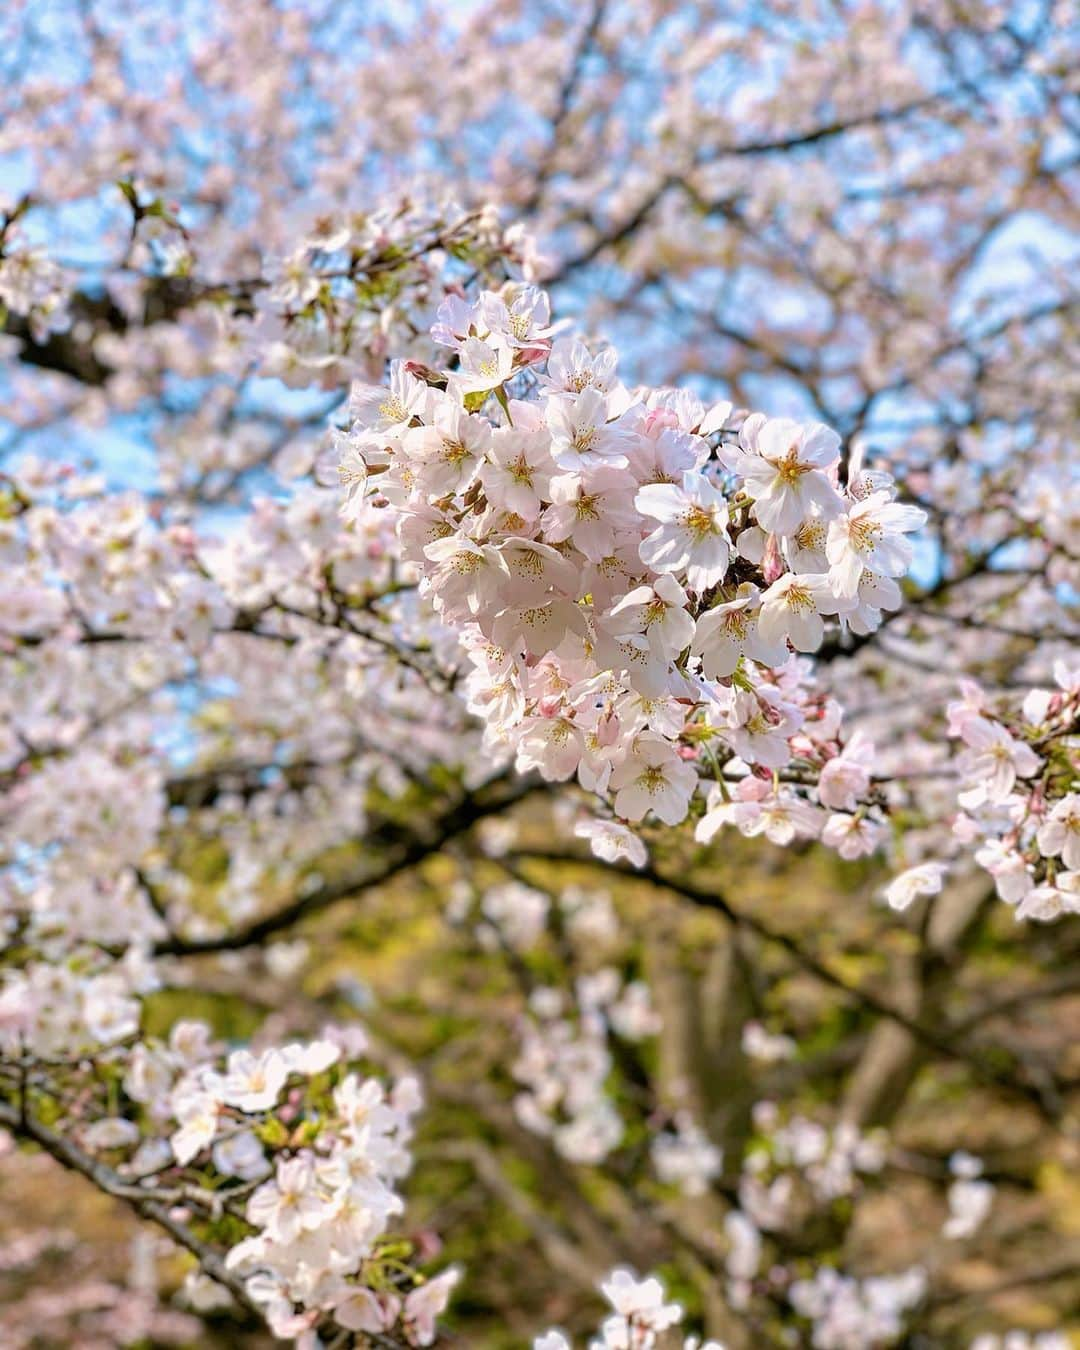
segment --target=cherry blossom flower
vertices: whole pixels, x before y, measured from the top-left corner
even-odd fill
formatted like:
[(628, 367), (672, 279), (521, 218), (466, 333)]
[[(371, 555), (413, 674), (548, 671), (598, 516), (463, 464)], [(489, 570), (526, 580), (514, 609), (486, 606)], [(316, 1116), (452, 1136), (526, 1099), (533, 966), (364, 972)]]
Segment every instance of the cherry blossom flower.
[(1039, 850), (1046, 857), (1060, 857), (1065, 867), (1072, 871), (1080, 871), (1080, 794), (1069, 793), (1055, 804), (1036, 834)]
[(788, 419), (769, 419), (756, 415), (747, 419), (740, 433), (740, 451), (729, 456), (745, 481), (747, 493), (754, 499), (754, 515), (764, 529), (780, 534), (790, 534), (816, 509), (827, 517), (841, 510), (841, 498), (823, 470), (835, 463), (839, 456), (840, 440), (834, 432), (819, 423), (802, 425)]
[(636, 588), (625, 595), (607, 614), (610, 619), (617, 620), (623, 635), (639, 632), (651, 646), (657, 646), (670, 661), (689, 646), (695, 630), (694, 621), (686, 610), (687, 594), (671, 574), (663, 574), (650, 586)]
[(554, 330), (550, 324), (550, 308), (547, 293), (534, 286), (526, 285), (514, 288), (509, 294), (485, 293), (480, 302), (480, 314), (489, 331), (496, 334), (512, 347), (525, 348), (536, 347), (549, 338)]
[(624, 447), (628, 438), (625, 429), (609, 418), (606, 394), (588, 384), (573, 397), (552, 394), (545, 403), (545, 418), (551, 434), (551, 452), (556, 465), (562, 470), (580, 473), (603, 464), (623, 468), (627, 463)]
[(174, 1110), (180, 1126), (170, 1139), (174, 1155), (180, 1164), (186, 1164), (211, 1143), (217, 1133), (219, 1104), (218, 1099), (210, 1093), (199, 1091), (188, 1091), (174, 1098)]
[(489, 453), (480, 470), (480, 480), (489, 499), (497, 508), (516, 515), (529, 524), (534, 522), (540, 513), (542, 502), (547, 499), (552, 470), (547, 433), (537, 426), (538, 412), (531, 406), (512, 400), (510, 407), (514, 422), (513, 427), (499, 427), (492, 430)]
[(854, 812), (861, 797), (865, 796), (870, 784), (870, 770), (875, 758), (875, 748), (865, 735), (857, 731), (838, 756), (830, 760), (822, 767), (818, 782), (818, 795), (823, 805), (835, 810)]
[(513, 368), (514, 352), (510, 344), (500, 336), (490, 335), (486, 340), (470, 336), (459, 347), (459, 366), (453, 377), (454, 386), (461, 394), (486, 393), (503, 385), (510, 377)]
[(696, 786), (697, 776), (692, 766), (682, 760), (665, 740), (645, 732), (636, 739), (627, 757), (612, 773), (611, 786), (615, 793), (614, 806), (617, 813), (628, 820), (639, 821), (650, 811), (667, 824), (674, 824), (684, 818), (689, 800)]
[(640, 543), (640, 557), (655, 572), (685, 575), (690, 589), (699, 593), (722, 580), (727, 570), (730, 553), (730, 542), (727, 530), (727, 502), (720, 490), (699, 474), (686, 473), (681, 484), (650, 484), (640, 489), (635, 498), (637, 511), (662, 523)]
[(587, 818), (576, 822), (574, 833), (577, 837), (589, 839), (592, 852), (605, 861), (614, 862), (624, 858), (634, 867), (643, 867), (647, 861), (647, 853), (644, 843), (629, 829), (618, 822), (592, 818)]
[(941, 893), (944, 879), (949, 870), (948, 864), (932, 861), (911, 867), (893, 879), (885, 889), (883, 893), (888, 905), (895, 910), (905, 910), (917, 898)]
[(828, 817), (821, 834), (822, 842), (835, 849), (841, 857), (849, 861), (875, 852), (884, 839), (886, 831), (881, 822), (859, 812), (852, 814), (837, 812)]
[(904, 536), (926, 524), (927, 514), (919, 508), (892, 501), (889, 491), (880, 491), (852, 504), (849, 510), (835, 515), (829, 523), (826, 553), (830, 567), (830, 576), (841, 595), (850, 596), (857, 594), (861, 577), (866, 571), (888, 577), (902, 576), (907, 570), (913, 558), (913, 546)]
[(252, 1131), (243, 1130), (215, 1142), (212, 1149), (212, 1158), (215, 1168), (224, 1176), (235, 1176), (247, 1181), (260, 1180), (269, 1174), (272, 1169), (262, 1146)]
[(789, 739), (801, 726), (802, 716), (796, 707), (784, 701), (779, 690), (768, 686), (763, 686), (752, 693), (737, 689), (732, 691), (727, 713), (727, 722), (721, 734), (738, 756), (749, 764), (758, 764), (778, 769), (790, 759)]
[(1040, 766), (1039, 758), (1029, 746), (1015, 740), (1000, 724), (980, 718), (972, 718), (965, 725), (963, 737), (971, 752), (965, 764), (965, 773), (977, 786), (962, 796), (963, 804), (974, 804), (983, 799), (997, 803), (1003, 802), (1013, 790), (1018, 778), (1029, 777), (1035, 774)]
[(230, 1055), (226, 1074), (220, 1088), (221, 1101), (249, 1113), (271, 1109), (276, 1104), (288, 1075), (288, 1069), (281, 1052), (271, 1048), (259, 1057), (246, 1050), (239, 1050)]
[(593, 387), (606, 394), (614, 389), (617, 354), (613, 348), (605, 347), (594, 355), (579, 336), (558, 338), (553, 342), (545, 373), (541, 378), (543, 384), (554, 392), (576, 394), (588, 387)]
[(771, 667), (782, 664), (787, 655), (786, 645), (781, 641), (769, 645), (759, 634), (756, 614), (760, 593), (752, 583), (741, 583), (734, 599), (715, 605), (698, 618), (690, 651), (701, 656), (703, 673), (711, 680), (722, 679), (733, 674), (742, 658), (746, 657)]
[(407, 430), (403, 439), (403, 448), (406, 455), (419, 466), (419, 478), (429, 498), (435, 500), (468, 487), (487, 453), (492, 431), (483, 421), (468, 416), (461, 406), (446, 396), (434, 402), (433, 422)]
[(436, 1320), (448, 1304), (453, 1289), (462, 1277), (460, 1268), (452, 1266), (438, 1276), (428, 1281), (410, 1292), (405, 1298), (402, 1318), (406, 1333), (411, 1344), (422, 1347), (433, 1345), (436, 1335)]
[(313, 1168), (309, 1159), (300, 1156), (278, 1161), (274, 1178), (260, 1186), (248, 1200), (246, 1215), (250, 1222), (266, 1231), (273, 1240), (288, 1244), (295, 1241), (303, 1230), (317, 1227), (323, 1219), (325, 1202), (315, 1189)]
[(350, 413), (353, 427), (363, 434), (364, 441), (378, 446), (385, 441), (395, 441), (403, 435), (414, 418), (425, 420), (430, 399), (430, 389), (408, 370), (404, 362), (396, 361), (391, 363), (388, 388), (368, 385), (354, 385), (350, 398)]
[(770, 644), (780, 643), (786, 638), (797, 651), (812, 652), (820, 646), (824, 635), (824, 615), (843, 613), (851, 608), (851, 603), (836, 595), (826, 575), (785, 573), (764, 592), (758, 614), (758, 633), (763, 641)]
[(663, 1331), (681, 1321), (682, 1310), (679, 1304), (666, 1304), (663, 1286), (654, 1276), (639, 1281), (629, 1269), (617, 1268), (601, 1284), (601, 1290), (624, 1323), (639, 1326), (653, 1332)]

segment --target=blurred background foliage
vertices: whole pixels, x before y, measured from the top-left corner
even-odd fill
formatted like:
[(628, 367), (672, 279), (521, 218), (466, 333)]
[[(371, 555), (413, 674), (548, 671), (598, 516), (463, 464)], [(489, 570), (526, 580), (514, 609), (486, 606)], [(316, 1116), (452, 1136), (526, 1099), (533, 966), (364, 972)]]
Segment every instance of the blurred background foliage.
[[(910, 1346), (965, 1346), (984, 1326), (1068, 1329), (1080, 1303), (1080, 1195), (1075, 1154), (1038, 1102), (1016, 1090), (1018, 1064), (1053, 1060), (1064, 1078), (1080, 1076), (1080, 991), (1014, 1006), (1010, 1001), (1070, 966), (1051, 930), (1034, 929), (1020, 945), (1011, 913), (972, 881), (949, 926), (938, 911), (905, 928), (875, 898), (887, 873), (874, 862), (846, 863), (818, 845), (783, 848), (733, 835), (708, 848), (671, 833), (656, 835), (651, 867), (670, 887), (583, 859), (542, 857), (565, 833), (558, 806), (541, 797), (516, 808), (514, 832), (496, 821), (431, 857), (405, 876), (339, 904), (257, 958), (247, 954), (184, 965), (184, 984), (149, 999), (147, 1028), (165, 1030), (179, 1017), (204, 1017), (225, 1040), (316, 1032), (327, 1020), (364, 1022), (381, 1062), (421, 1073), (428, 1102), (417, 1143), (406, 1232), (419, 1252), (465, 1263), (470, 1276), (452, 1307), (450, 1344), (512, 1350), (548, 1324), (586, 1332), (599, 1312), (595, 1281), (617, 1263), (661, 1272), (671, 1292), (696, 1315), (731, 1321), (718, 1305), (724, 1215), (757, 1132), (751, 1108), (765, 1100), (824, 1123), (845, 1117), (890, 1131), (885, 1169), (830, 1205), (807, 1205), (785, 1239), (786, 1260), (809, 1273), (824, 1261), (863, 1274), (922, 1265), (939, 1277), (917, 1318)], [(122, 1211), (40, 1156), (0, 1160), (0, 1344), (59, 1347), (76, 1326), (86, 1346), (128, 1344), (110, 1277), (138, 1295), (153, 1288), (153, 1271), (178, 1284), (186, 1267)], [(529, 993), (539, 986), (572, 990), (575, 980), (612, 964), (628, 980), (646, 980), (663, 1027), (655, 1038), (616, 1042), (608, 1090), (627, 1128), (621, 1146), (599, 1167), (569, 1163), (514, 1117), (512, 1068)], [(574, 942), (555, 920), (520, 950), (493, 942), (474, 899), (512, 879), (556, 899), (567, 892), (607, 893), (620, 920), (613, 942)], [(677, 1108), (689, 1109), (724, 1152), (723, 1171), (708, 1194), (691, 1198), (658, 1181), (648, 1159), (647, 1136)], [(949, 1157), (958, 1147), (979, 1155), (998, 1193), (978, 1240), (960, 1244), (940, 1238)], [(263, 1343), (225, 1316), (207, 1327), (158, 1310), (135, 1345), (253, 1346)], [(921, 1005), (906, 1007), (922, 1026), (975, 1024), (955, 1058), (920, 1043), (875, 1008), (875, 999), (904, 1004), (905, 974), (921, 966)], [(181, 827), (172, 844), (208, 913), (221, 872), (219, 841)], [(742, 1028), (750, 1021), (795, 1041), (793, 1058), (765, 1065), (745, 1053)], [(752, 1330), (732, 1322), (725, 1334), (731, 1347), (782, 1344), (779, 1322)], [(375, 808), (404, 826), (430, 806), (415, 789)], [(324, 879), (357, 864), (360, 847), (333, 850), (319, 865)], [(928, 948), (939, 968), (927, 978)]]

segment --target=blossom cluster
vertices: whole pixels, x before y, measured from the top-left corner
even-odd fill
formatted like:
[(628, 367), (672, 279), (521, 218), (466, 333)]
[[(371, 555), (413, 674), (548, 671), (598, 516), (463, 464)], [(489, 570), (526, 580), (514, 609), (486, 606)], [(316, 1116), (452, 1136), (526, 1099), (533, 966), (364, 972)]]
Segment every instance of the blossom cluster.
[[(810, 1323), (810, 1342), (818, 1350), (864, 1350), (868, 1345), (883, 1346), (895, 1343), (903, 1333), (904, 1316), (923, 1299), (926, 1288), (926, 1275), (919, 1266), (897, 1275), (883, 1275), (860, 1280), (824, 1266), (810, 1278), (793, 1281), (787, 1293), (795, 1312)], [(615, 1312), (602, 1323), (598, 1336), (589, 1341), (589, 1350), (648, 1350), (676, 1344), (665, 1333), (679, 1326), (684, 1316), (680, 1304), (667, 1302), (663, 1285), (655, 1275), (639, 1280), (632, 1271), (620, 1268), (612, 1272), (599, 1286)], [(571, 1342), (561, 1331), (551, 1330), (533, 1340), (533, 1350), (571, 1350)], [(719, 1342), (689, 1335), (682, 1342), (683, 1350), (724, 1350)]]
[[(528, 987), (526, 1004), (516, 1022), (516, 1054), (508, 1067), (519, 1089), (512, 1103), (522, 1126), (547, 1139), (562, 1157), (579, 1164), (599, 1164), (622, 1142), (626, 1129), (609, 1087), (615, 1063), (613, 1037), (632, 1045), (656, 1036), (662, 1025), (645, 980), (625, 978), (617, 963), (622, 932), (609, 893), (568, 886), (554, 897), (516, 880), (483, 888), (478, 905), (480, 920), (473, 931), (483, 949), (509, 948), (523, 957), (538, 948), (554, 916), (569, 951), (591, 967), (576, 976), (568, 990), (544, 982)], [(457, 924), (467, 919), (473, 898), (472, 889), (463, 884), (451, 901), (447, 916)]]
[(860, 1280), (824, 1266), (810, 1279), (796, 1281), (789, 1290), (789, 1298), (795, 1310), (812, 1323), (811, 1344), (817, 1350), (863, 1350), (868, 1346), (885, 1346), (895, 1343), (904, 1331), (904, 1315), (922, 1300), (926, 1289), (926, 1274), (917, 1266), (899, 1275), (876, 1276)]
[(699, 783), (749, 775), (745, 810), (755, 818), (779, 810), (799, 832), (821, 833), (852, 854), (881, 837), (859, 800), (869, 774), (854, 754), (821, 795), (834, 814), (776, 786), (776, 777), (839, 728), (809, 725), (823, 716), (796, 656), (820, 646), (828, 624), (865, 634), (901, 602), (898, 582), (913, 557), (909, 534), (923, 525), (924, 512), (896, 501), (891, 479), (851, 463), (842, 482), (840, 438), (821, 424), (737, 413), (728, 402), (707, 407), (686, 390), (627, 390), (617, 379), (615, 353), (556, 333), (545, 294), (528, 286), (512, 285), (472, 300), (450, 296), (431, 331), (453, 354), (443, 370), (394, 362), (388, 387), (354, 386), (340, 464), (348, 515), (391, 509), (402, 557), (420, 570), (421, 587), (444, 622), (459, 633), (472, 667), (465, 684), (470, 709), (482, 720), (489, 745), (512, 748), (518, 769), (580, 784), (610, 802), (616, 816), (635, 825), (650, 816), (672, 826), (686, 818)]
[[(410, 1345), (428, 1346), (435, 1340), (435, 1319), (445, 1306), (460, 1272), (453, 1268), (402, 1296), (391, 1284), (373, 1290), (362, 1281), (366, 1265), (378, 1269), (376, 1244), (403, 1206), (393, 1186), (410, 1168), (411, 1117), (422, 1103), (416, 1080), (401, 1080), (388, 1095), (379, 1082), (349, 1074), (332, 1089), (332, 1107), (320, 1121), (314, 1144), (277, 1157), (274, 1172), (249, 1197), (244, 1216), (257, 1231), (229, 1251), (225, 1263), (245, 1276), (248, 1292), (265, 1310), (268, 1323), (278, 1336), (299, 1337), (328, 1313), (337, 1325), (353, 1331), (382, 1332), (401, 1322)], [(248, 1100), (247, 1110), (260, 1108), (269, 1090), (262, 1086), (270, 1073), (271, 1085), (287, 1064), (268, 1069), (264, 1063), (244, 1063), (239, 1093)]]
[(675, 1113), (671, 1129), (657, 1132), (653, 1138), (650, 1147), (651, 1158), (658, 1177), (662, 1183), (677, 1186), (683, 1194), (691, 1197), (704, 1195), (720, 1173), (723, 1162), (723, 1152), (684, 1109)]
[(319, 384), (333, 389), (354, 376), (378, 372), (388, 353), (409, 347), (417, 318), (430, 311), (442, 292), (450, 258), (479, 270), (527, 261), (532, 243), (521, 232), (505, 231), (494, 206), (467, 212), (450, 199), (434, 202), (405, 195), (398, 202), (372, 212), (336, 212), (319, 217), (295, 247), (272, 261), (262, 321), (243, 345), (258, 361), (262, 372), (296, 388)]
[(814, 1213), (836, 1211), (836, 1201), (847, 1202), (861, 1191), (865, 1178), (881, 1172), (886, 1160), (885, 1140), (880, 1132), (864, 1133), (844, 1120), (832, 1127), (798, 1113), (785, 1117), (774, 1102), (760, 1099), (751, 1110), (755, 1133), (744, 1154), (736, 1190), (738, 1205), (725, 1215), (724, 1232), (727, 1240), (725, 1293), (733, 1310), (748, 1309), (765, 1270), (776, 1276), (781, 1268), (766, 1261), (765, 1234), (776, 1238), (804, 1227)]
[(739, 1188), (740, 1207), (761, 1229), (772, 1230), (785, 1227), (799, 1207), (798, 1187), (802, 1187), (816, 1205), (826, 1204), (856, 1192), (859, 1176), (880, 1172), (886, 1158), (881, 1138), (864, 1134), (846, 1121), (831, 1128), (798, 1113), (785, 1121), (774, 1103), (763, 1100), (755, 1105), (753, 1116), (758, 1138), (746, 1152)]
[(991, 698), (975, 682), (965, 681), (962, 698), (948, 705), (948, 733), (964, 746), (958, 758), (960, 812), (953, 824), (954, 836), (967, 847), (975, 846), (975, 860), (992, 875), (999, 897), (1016, 908), (1017, 918), (1049, 921), (1065, 913), (1080, 913), (1080, 674), (1062, 661), (1055, 666), (1056, 687), (1031, 689), (1022, 700)]
[[(398, 1327), (409, 1345), (424, 1346), (434, 1342), (436, 1322), (460, 1273), (454, 1267), (425, 1282), (402, 1263), (407, 1247), (387, 1240), (387, 1228), (404, 1208), (396, 1187), (411, 1167), (412, 1118), (422, 1103), (419, 1083), (402, 1077), (388, 1090), (378, 1078), (360, 1075), (353, 1066), (366, 1051), (363, 1031), (331, 1028), (318, 1040), (223, 1053), (203, 1021), (178, 1020), (165, 1040), (138, 1034), (141, 1004), (120, 992), (119, 974), (91, 977), (80, 1005), (72, 1006), (59, 979), (51, 982), (58, 1006), (47, 1008), (32, 1025), (14, 1015), (14, 983), (6, 987), (0, 1044), (12, 1072), (26, 1053), (36, 1096), (68, 1094), (81, 1083), (72, 1138), (90, 1156), (106, 1160), (148, 1200), (180, 1201), (212, 1227), (226, 1217), (224, 1269), (234, 1271), (276, 1335), (315, 1347), (322, 1325), (372, 1333)], [(96, 1017), (85, 1030), (78, 1026), (78, 1009), (87, 1006)], [(197, 1277), (190, 1287), (194, 1302), (206, 1299)], [(69, 1028), (66, 1043), (54, 1028), (64, 1020)], [(237, 1224), (248, 1235), (236, 1241)]]
[(123, 962), (106, 961), (89, 949), (75, 948), (63, 962), (29, 961), (19, 968), (3, 971), (0, 981), (0, 1053), (15, 1062), (22, 1054), (50, 1060), (97, 1053), (126, 1041), (137, 1033), (141, 1016), (140, 997), (158, 987), (158, 974), (138, 948), (132, 948)]
[[(666, 1333), (679, 1326), (684, 1314), (680, 1304), (668, 1301), (661, 1281), (653, 1275), (640, 1280), (629, 1269), (619, 1268), (610, 1273), (599, 1287), (613, 1310), (601, 1325), (598, 1336), (589, 1341), (589, 1350), (653, 1350), (657, 1347), (674, 1347), (675, 1343)], [(571, 1343), (561, 1331), (551, 1330), (534, 1339), (532, 1350), (571, 1350)], [(723, 1350), (723, 1346), (715, 1340), (702, 1341), (698, 1336), (687, 1336), (682, 1341), (682, 1350)]]
[[(0, 499), (8, 508), (2, 543), (7, 581), (0, 594), (0, 640), (5, 677), (0, 702), (0, 815), (7, 840), (0, 862), (0, 924), (25, 938), (17, 976), (26, 977), (27, 954), (47, 948), (50, 963), (86, 943), (149, 948), (173, 935), (205, 937), (246, 919), (259, 902), (258, 880), (272, 873), (279, 891), (296, 882), (311, 857), (363, 828), (369, 783), (376, 777), (384, 794), (398, 795), (412, 773), (463, 753), (465, 711), (427, 688), (428, 665), (402, 666), (398, 644), (368, 637), (392, 617), (407, 660), (417, 606), (411, 588), (398, 586), (386, 516), (342, 529), (334, 490), (303, 484), (285, 500), (266, 498), (223, 539), (159, 520), (145, 496), (115, 493), (56, 464), (27, 461), (0, 480)], [(227, 845), (227, 870), (206, 904), (192, 904), (192, 880), (173, 864), (171, 837), (175, 826), (193, 826)], [(222, 779), (204, 807), (182, 785), (218, 762), (240, 766)], [(307, 764), (304, 796), (293, 796), (278, 767), (292, 755)], [(353, 604), (363, 615), (352, 622), (340, 616)], [(181, 746), (184, 764), (160, 749)], [(299, 707), (297, 681), (310, 692)], [(178, 692), (186, 680), (195, 697)]]
[(62, 269), (41, 248), (24, 246), (10, 247), (11, 231), (0, 231), (0, 313), (4, 309), (25, 319), (35, 342), (44, 343), (52, 332), (62, 331), (71, 323), (68, 308), (72, 287), (71, 282)]
[(625, 1126), (607, 1088), (614, 1062), (610, 1041), (612, 1034), (632, 1043), (656, 1034), (660, 1021), (651, 1006), (648, 986), (638, 980), (625, 984), (616, 970), (609, 966), (577, 980), (573, 1009), (558, 989), (537, 988), (530, 997), (528, 1014), (519, 1021), (520, 1050), (510, 1069), (521, 1089), (513, 1102), (518, 1119), (529, 1129), (550, 1139), (559, 1154), (576, 1163), (598, 1163), (621, 1143)]
[[(627, 1131), (611, 1086), (618, 1053), (615, 1041), (630, 1045), (651, 1040), (663, 1027), (646, 980), (626, 978), (614, 963), (622, 930), (608, 893), (567, 886), (553, 902), (544, 893), (516, 880), (484, 889), (478, 905), (482, 919), (475, 931), (481, 946), (493, 950), (504, 944), (522, 956), (538, 945), (555, 909), (561, 933), (575, 955), (589, 958), (592, 969), (577, 976), (570, 991), (542, 983), (530, 989), (525, 1009), (517, 1020), (517, 1054), (508, 1067), (519, 1088), (513, 1103), (516, 1118), (526, 1129), (549, 1140), (559, 1155), (577, 1164), (599, 1164), (624, 1142)], [(684, 1108), (671, 1114), (670, 1128), (660, 1128), (660, 1113), (653, 1116), (650, 1158), (659, 1181), (692, 1196), (704, 1194), (721, 1169), (722, 1153)], [(468, 915), (472, 890), (464, 884), (452, 898), (448, 916), (461, 923)]]

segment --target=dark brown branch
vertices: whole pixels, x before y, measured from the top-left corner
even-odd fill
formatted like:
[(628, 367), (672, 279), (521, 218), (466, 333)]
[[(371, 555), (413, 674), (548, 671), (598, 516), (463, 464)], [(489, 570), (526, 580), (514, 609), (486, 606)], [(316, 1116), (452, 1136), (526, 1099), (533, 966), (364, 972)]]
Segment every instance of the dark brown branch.
[(35, 1143), (64, 1167), (85, 1177), (104, 1193), (129, 1205), (141, 1216), (161, 1228), (179, 1245), (195, 1256), (204, 1272), (227, 1290), (240, 1306), (262, 1323), (264, 1319), (260, 1308), (249, 1296), (242, 1280), (228, 1270), (220, 1253), (173, 1217), (170, 1206), (148, 1195), (145, 1199), (139, 1198), (130, 1184), (111, 1168), (87, 1154), (69, 1139), (55, 1132), (29, 1114), (5, 1102), (0, 1102), (0, 1123), (17, 1137)]
[(187, 939), (175, 935), (155, 945), (155, 955), (190, 956), (249, 948), (320, 913), (340, 901), (354, 897), (390, 881), (420, 863), (484, 819), (502, 811), (545, 786), (536, 779), (515, 779), (506, 773), (467, 794), (429, 829), (420, 829), (404, 836), (391, 824), (369, 836), (364, 845), (384, 845), (390, 854), (378, 865), (353, 872), (295, 899), (243, 928), (211, 937)]
[(591, 14), (581, 32), (565, 75), (560, 85), (558, 97), (551, 121), (551, 136), (538, 164), (533, 183), (528, 195), (518, 208), (523, 215), (533, 213), (540, 202), (544, 189), (552, 174), (556, 157), (562, 141), (562, 133), (583, 75), (586, 61), (596, 41), (606, 8), (606, 0), (594, 0)]

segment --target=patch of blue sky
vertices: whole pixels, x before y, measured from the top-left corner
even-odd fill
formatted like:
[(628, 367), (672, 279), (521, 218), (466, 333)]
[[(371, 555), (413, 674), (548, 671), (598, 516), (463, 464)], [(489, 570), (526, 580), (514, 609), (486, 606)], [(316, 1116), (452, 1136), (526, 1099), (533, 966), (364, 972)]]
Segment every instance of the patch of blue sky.
[(0, 204), (17, 201), (32, 189), (35, 179), (32, 157), (27, 150), (17, 150), (0, 155)]
[(1013, 214), (997, 228), (957, 287), (951, 318), (957, 328), (976, 323), (980, 326), (999, 320), (1007, 315), (1027, 313), (1060, 294), (1060, 277), (1071, 272), (1074, 277), (1080, 262), (1080, 228), (1071, 230), (1039, 213), (1028, 211)]
[(79, 283), (84, 290), (92, 287), (103, 268), (113, 261), (130, 228), (131, 213), (119, 189), (111, 187), (91, 198), (51, 205), (47, 210), (40, 209), (29, 212), (22, 223), (22, 235), (27, 243), (45, 248), (50, 258), (62, 266), (80, 272)]
[(907, 575), (910, 581), (919, 588), (925, 590), (933, 586), (940, 578), (942, 553), (939, 543), (933, 538), (923, 533), (912, 535), (913, 557)]
[(166, 758), (175, 771), (190, 767), (197, 761), (199, 742), (192, 725), (215, 701), (233, 699), (240, 690), (235, 681), (222, 677), (212, 680), (177, 682), (165, 686), (165, 690), (172, 699), (178, 712), (187, 715), (179, 719), (165, 718), (156, 720), (152, 734), (153, 745), (157, 753)]
[(57, 454), (80, 468), (102, 474), (110, 491), (127, 490), (151, 495), (159, 486), (156, 454), (150, 434), (152, 416), (147, 410), (115, 414), (105, 426), (97, 428), (83, 424), (65, 425), (58, 436), (55, 448)]

